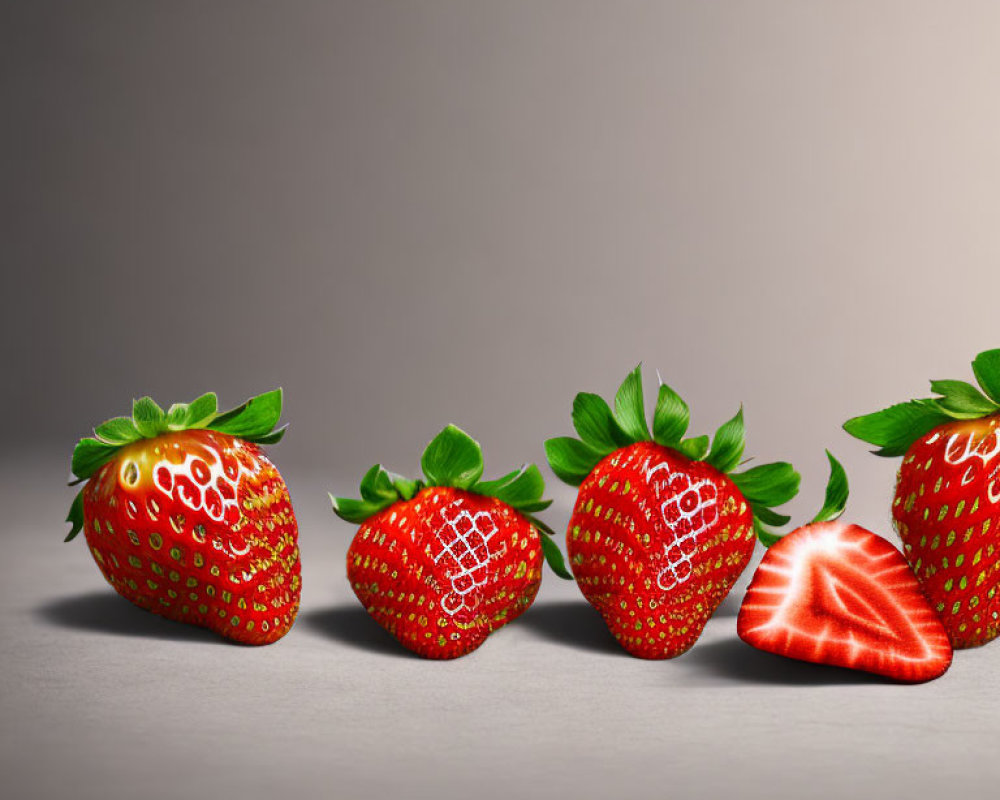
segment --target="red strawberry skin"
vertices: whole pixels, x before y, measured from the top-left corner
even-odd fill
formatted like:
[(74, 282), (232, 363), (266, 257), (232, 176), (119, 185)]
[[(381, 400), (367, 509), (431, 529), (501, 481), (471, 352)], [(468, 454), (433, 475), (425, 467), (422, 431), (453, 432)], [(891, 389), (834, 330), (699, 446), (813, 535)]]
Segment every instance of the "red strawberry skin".
[(371, 616), (406, 647), (421, 656), (436, 659), (456, 658), (477, 649), (491, 632), (516, 618), (531, 605), (539, 589), (543, 556), (539, 534), (526, 518), (499, 500), (455, 488), (434, 486), (422, 489), (412, 500), (397, 502), (366, 520), (355, 535), (347, 554), (347, 575), (353, 590)]
[(905, 682), (922, 682), (941, 676), (951, 664), (952, 652), (944, 627), (921, 592), (920, 587), (901, 554), (889, 542), (859, 526), (836, 522), (814, 523), (795, 530), (769, 548), (749, 586), (737, 620), (738, 635), (753, 647), (795, 659), (871, 672)]
[(955, 422), (939, 426), (913, 444), (906, 453), (900, 468), (892, 510), (895, 527), (902, 541), (904, 554), (941, 619), (954, 648), (968, 648), (985, 644), (1000, 634), (1000, 441), (1000, 416), (995, 415), (976, 420)]
[(585, 597), (602, 615), (612, 634), (631, 655), (649, 659), (671, 658), (688, 651), (747, 564), (755, 546), (752, 511), (733, 482), (709, 464), (690, 460), (672, 449), (645, 440), (622, 448), (602, 459), (581, 484), (566, 538), (572, 571)]
[(257, 645), (272, 643), (289, 631), (298, 610), (301, 587), (297, 526), (286, 485), (275, 467), (257, 446), (221, 432), (192, 430), (145, 439), (123, 448), (91, 477), (83, 490), (84, 532), (90, 551), (105, 577), (118, 593), (140, 607), (173, 620), (204, 627), (238, 642)]

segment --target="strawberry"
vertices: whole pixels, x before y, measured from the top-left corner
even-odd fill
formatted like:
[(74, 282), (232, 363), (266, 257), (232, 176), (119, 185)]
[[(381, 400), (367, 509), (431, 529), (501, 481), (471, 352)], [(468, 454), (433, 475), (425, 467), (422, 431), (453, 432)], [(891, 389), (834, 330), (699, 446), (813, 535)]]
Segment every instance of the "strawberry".
[(110, 419), (95, 429), (96, 438), (83, 438), (76, 446), (72, 459), (73, 483), (87, 482), (74, 499), (67, 521), (73, 523), (66, 542), (83, 530), (91, 553), (107, 581), (120, 594), (141, 608), (174, 620), (211, 629), (225, 637), (245, 644), (268, 644), (282, 637), (292, 625), (299, 605), (301, 583), (296, 521), (285, 482), (259, 446), (278, 442), (286, 429), (273, 430), (281, 414), (282, 391), (276, 390), (251, 399), (232, 411), (218, 413), (216, 395), (209, 393), (188, 404), (174, 404), (166, 413), (148, 396), (134, 402), (132, 416)]
[(889, 457), (903, 455), (892, 505), (892, 520), (903, 545), (904, 554), (944, 625), (955, 649), (982, 645), (1000, 635), (1000, 419), (1000, 349), (980, 353), (971, 366), (982, 390), (966, 382), (953, 380), (931, 381), (931, 389), (938, 397), (913, 400), (850, 420), (843, 426), (851, 435), (880, 447), (875, 454)]
[(652, 659), (671, 658), (688, 651), (747, 564), (758, 537), (769, 541), (774, 536), (765, 526), (785, 524), (789, 518), (771, 510), (796, 495), (800, 477), (789, 463), (766, 464), (733, 474), (744, 452), (743, 409), (718, 429), (710, 447), (707, 435), (684, 439), (690, 417), (687, 405), (670, 387), (660, 384), (651, 435), (646, 423), (640, 370), (637, 366), (617, 391), (614, 413), (599, 395), (578, 393), (573, 404), (573, 421), (580, 438), (554, 438), (544, 443), (549, 462), (556, 475), (569, 484), (580, 486), (566, 538), (572, 570), (584, 596), (601, 614), (615, 638), (631, 655)]
[(737, 627), (740, 638), (756, 648), (794, 659), (870, 672), (904, 682), (922, 682), (941, 676), (952, 662), (952, 649), (946, 633), (902, 555), (889, 542), (861, 527), (837, 521), (847, 500), (847, 477), (839, 463), (828, 453), (832, 469), (825, 506), (813, 521), (772, 543), (754, 574), (738, 614)]
[(361, 501), (330, 496), (336, 515), (360, 526), (347, 552), (347, 576), (352, 588), (370, 615), (405, 647), (426, 658), (445, 659), (459, 657), (479, 647), (490, 633), (516, 618), (530, 606), (539, 588), (543, 555), (560, 576), (571, 578), (554, 543), (547, 537), (553, 532), (531, 515), (552, 503), (541, 499), (545, 483), (537, 467), (529, 464), (494, 481), (482, 481), (483, 459), (480, 444), (451, 424), (429, 443), (421, 460), (424, 480), (411, 481), (375, 465), (365, 475), (360, 485)]
[(837, 522), (817, 522), (799, 528), (781, 539), (767, 551), (750, 584), (739, 613), (737, 624), (739, 637), (759, 649), (800, 660), (867, 671), (905, 682), (924, 682), (942, 675), (951, 663), (952, 649), (945, 629), (923, 594), (905, 559), (889, 542), (860, 526)]

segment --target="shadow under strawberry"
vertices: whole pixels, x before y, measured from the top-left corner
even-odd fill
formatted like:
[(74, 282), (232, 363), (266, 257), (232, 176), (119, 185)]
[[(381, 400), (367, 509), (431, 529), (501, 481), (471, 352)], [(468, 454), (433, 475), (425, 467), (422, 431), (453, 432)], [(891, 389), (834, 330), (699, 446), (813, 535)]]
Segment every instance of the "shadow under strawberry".
[(713, 615), (714, 618), (729, 617), (736, 618), (738, 615), (742, 598), (742, 592), (737, 593), (730, 592), (717, 609)]
[(93, 591), (70, 597), (64, 597), (49, 601), (35, 609), (36, 616), (48, 624), (63, 628), (87, 632), (155, 639), (225, 644), (224, 640), (220, 639), (206, 629), (195, 627), (154, 615), (124, 600), (112, 591)]
[(728, 682), (791, 686), (858, 685), (900, 685), (895, 681), (872, 673), (790, 659), (753, 648), (735, 637), (713, 642), (704, 642), (690, 651), (676, 663), (690, 669), (692, 673), (722, 679)]
[(581, 601), (562, 601), (558, 602), (536, 603), (521, 618), (521, 626), (542, 638), (583, 651), (620, 655), (621, 649), (603, 621), (599, 613), (588, 603)]
[(364, 608), (357, 605), (351, 604), (300, 613), (300, 624), (341, 644), (380, 655), (389, 655), (406, 658), (418, 658), (415, 653), (399, 647), (398, 642), (372, 618)]

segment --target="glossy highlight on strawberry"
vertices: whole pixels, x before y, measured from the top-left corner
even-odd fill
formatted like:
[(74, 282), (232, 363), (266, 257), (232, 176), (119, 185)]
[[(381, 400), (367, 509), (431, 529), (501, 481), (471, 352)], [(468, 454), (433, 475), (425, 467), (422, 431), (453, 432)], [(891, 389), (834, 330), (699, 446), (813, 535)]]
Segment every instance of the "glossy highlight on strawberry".
[(565, 437), (546, 441), (546, 452), (553, 471), (566, 482), (580, 487), (567, 534), (567, 548), (573, 573), (584, 596), (597, 609), (620, 644), (633, 656), (651, 659), (673, 658), (687, 651), (702, 633), (705, 625), (747, 565), (758, 538), (771, 542), (777, 537), (767, 526), (785, 524), (789, 518), (772, 510), (796, 495), (800, 475), (787, 463), (765, 464), (735, 473), (744, 453), (743, 409), (717, 431), (711, 442), (707, 436), (685, 438), (689, 416), (688, 406), (669, 386), (660, 383), (651, 433), (646, 423), (640, 370), (637, 366), (617, 392), (614, 411), (596, 394), (578, 393), (573, 405), (573, 421), (580, 439)]
[(532, 604), (540, 585), (542, 560), (547, 559), (556, 573), (569, 578), (558, 549), (549, 538), (551, 531), (533, 515), (551, 503), (541, 499), (545, 484), (536, 466), (529, 464), (494, 481), (482, 481), (483, 463), (480, 445), (459, 429), (449, 425), (429, 444), (422, 459), (423, 480), (413, 481), (387, 471), (380, 465), (373, 466), (361, 481), (361, 500), (330, 497), (336, 514), (345, 520), (360, 524), (346, 557), (347, 576), (353, 590), (372, 618), (408, 649), (425, 658), (450, 660), (477, 649), (492, 632), (515, 619)]
[(268, 644), (282, 637), (290, 628), (298, 611), (301, 585), (296, 522), (285, 482), (258, 444), (278, 441), (284, 429), (274, 430), (281, 408), (280, 390), (252, 399), (234, 411), (218, 414), (214, 395), (206, 395), (190, 404), (177, 404), (165, 413), (148, 397), (136, 402), (132, 418), (115, 418), (96, 428), (97, 439), (83, 439), (74, 451), (74, 474), (86, 483), (73, 504), (68, 521), (74, 524), (67, 541), (83, 530), (90, 552), (110, 586), (134, 604), (166, 618), (210, 629), (224, 637), (246, 644)]
[(980, 646), (1000, 636), (1000, 349), (979, 353), (972, 366), (980, 388), (959, 380), (932, 381), (931, 388), (939, 397), (914, 400), (847, 421), (844, 427), (850, 434), (880, 447), (876, 454), (889, 457), (903, 455), (892, 505), (892, 516), (905, 556), (948, 633), (955, 649)]

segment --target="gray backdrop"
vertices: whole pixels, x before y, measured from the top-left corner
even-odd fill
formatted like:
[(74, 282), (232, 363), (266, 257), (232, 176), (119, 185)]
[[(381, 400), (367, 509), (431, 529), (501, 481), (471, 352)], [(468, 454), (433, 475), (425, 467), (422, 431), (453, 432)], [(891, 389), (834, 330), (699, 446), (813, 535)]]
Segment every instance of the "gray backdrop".
[[(339, 566), (351, 529), (330, 516), (323, 489), (348, 493), (371, 462), (412, 473), (425, 442), (449, 420), (466, 428), (485, 444), (488, 474), (543, 456), (543, 438), (569, 433), (571, 396), (581, 388), (609, 394), (635, 362), (656, 369), (691, 402), (694, 428), (708, 433), (744, 402), (752, 456), (792, 459), (806, 475), (797, 514), (820, 502), (828, 446), (848, 465), (855, 491), (851, 517), (885, 533), (895, 463), (870, 457), (838, 428), (846, 417), (925, 392), (928, 377), (969, 377), (968, 361), (981, 349), (999, 345), (1000, 247), (1000, 6), (994, 3), (842, 2), (64, 2), (3, 0), (0, 7), (0, 220), (5, 290), (0, 339), (7, 378), (1, 398), (7, 536), (30, 558), (96, 592), (100, 579), (81, 548), (56, 548), (71, 493), (61, 486), (74, 440), (145, 392), (167, 404), (214, 388), (227, 405), (275, 385), (284, 386), (290, 433), (273, 455), (290, 480), (315, 572), (303, 601), (350, 603)], [(40, 724), (36, 711), (10, 701), (3, 724), (10, 765), (26, 766), (26, 750), (63, 753), (41, 730), (76, 730), (72, 712)], [(65, 585), (6, 601), (25, 616), (7, 627), (76, 640), (83, 659), (108, 630), (89, 631), (37, 606), (67, 593)], [(845, 786), (839, 763), (800, 751), (803, 786)], [(6, 691), (20, 696), (43, 657), (25, 641)], [(529, 777), (574, 751), (551, 744), (518, 752)], [(73, 770), (55, 774), (97, 793), (131, 788)], [(572, 491), (554, 484), (553, 526), (564, 526)], [(997, 728), (981, 728), (951, 744), (981, 766), (968, 746)], [(609, 772), (583, 782), (597, 793), (626, 779)], [(971, 678), (963, 686), (972, 709), (982, 710), (981, 685)], [(569, 671), (585, 656), (550, 643)], [(29, 594), (41, 579), (8, 560)], [(396, 727), (391, 717), (370, 723), (373, 739)], [(375, 675), (378, 656), (365, 652), (356, 668)], [(338, 653), (328, 637), (316, 643), (318, 660)], [(838, 758), (856, 756), (845, 731)], [(632, 667), (611, 657), (608, 678)], [(891, 761), (887, 783), (911, 768)], [(984, 649), (978, 670), (1000, 666)], [(132, 730), (111, 712), (109, 729)], [(68, 676), (58, 687), (81, 699)], [(430, 777), (423, 788), (448, 794)]]

